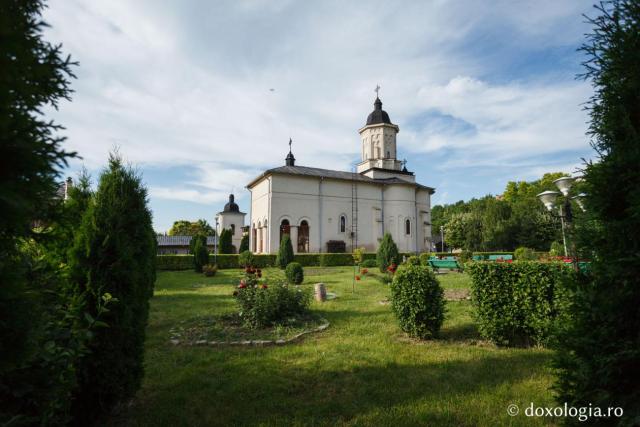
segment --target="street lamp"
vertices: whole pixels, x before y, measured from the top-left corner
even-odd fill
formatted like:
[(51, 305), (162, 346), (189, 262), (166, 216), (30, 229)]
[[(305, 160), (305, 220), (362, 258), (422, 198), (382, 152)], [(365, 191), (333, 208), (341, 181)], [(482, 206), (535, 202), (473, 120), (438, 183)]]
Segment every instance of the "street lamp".
[(219, 217), (220, 216), (216, 215), (215, 220), (215, 226), (214, 247), (214, 265), (217, 265), (218, 243), (219, 245), (219, 229), (218, 231), (219, 223)]
[(444, 245), (444, 226), (441, 225), (440, 227), (441, 237), (441, 251), (444, 252), (445, 252)]
[[(557, 205), (558, 210), (558, 215), (561, 221), (561, 226), (564, 250), (565, 257), (569, 256), (567, 245), (566, 234), (565, 229), (570, 229), (572, 225), (573, 215), (571, 200), (575, 200), (578, 204), (580, 208), (584, 210), (581, 199), (585, 195), (581, 193), (573, 197), (569, 197), (570, 192), (573, 185), (579, 178), (567, 177), (561, 177), (553, 182), (560, 191), (545, 191), (537, 195), (540, 200), (552, 215)], [(575, 250), (575, 245), (572, 241), (571, 248), (574, 269), (578, 268)], [(562, 204), (557, 204), (559, 196), (563, 196)]]

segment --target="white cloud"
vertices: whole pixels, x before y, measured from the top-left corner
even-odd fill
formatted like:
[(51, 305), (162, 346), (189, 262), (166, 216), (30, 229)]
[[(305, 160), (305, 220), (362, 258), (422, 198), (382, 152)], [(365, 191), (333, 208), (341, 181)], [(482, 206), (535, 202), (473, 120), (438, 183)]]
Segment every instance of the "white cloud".
[[(347, 170), (360, 151), (357, 131), (372, 108), (374, 85), (382, 84), (382, 98), (393, 121), (400, 125), (399, 146), (411, 152), (431, 152), (448, 148), (460, 150), (460, 156), (441, 167), (462, 167), (481, 164), (493, 166), (539, 154), (584, 146), (585, 117), (579, 106), (590, 95), (587, 85), (568, 79), (554, 81), (544, 76), (496, 80), (488, 78), (497, 68), (491, 40), (516, 51), (577, 44), (583, 32), (581, 13), (587, 11), (582, 1), (498, 1), (366, 2), (221, 1), (207, 2), (51, 0), (45, 18), (53, 26), (46, 35), (80, 62), (73, 101), (54, 114), (67, 128), (68, 148), (79, 151), (89, 168), (104, 164), (107, 152), (117, 143), (126, 158), (143, 166), (193, 165), (199, 170), (196, 181), (177, 182), (171, 186), (151, 184), (151, 197), (218, 203), (225, 199), (230, 187), (242, 188), (259, 170), (284, 163), (289, 136), (294, 138), (294, 152), (299, 164)], [(476, 131), (459, 133), (448, 129), (414, 129), (411, 119), (426, 111), (438, 111), (470, 124)], [(484, 37), (489, 41), (482, 51), (477, 47)]]

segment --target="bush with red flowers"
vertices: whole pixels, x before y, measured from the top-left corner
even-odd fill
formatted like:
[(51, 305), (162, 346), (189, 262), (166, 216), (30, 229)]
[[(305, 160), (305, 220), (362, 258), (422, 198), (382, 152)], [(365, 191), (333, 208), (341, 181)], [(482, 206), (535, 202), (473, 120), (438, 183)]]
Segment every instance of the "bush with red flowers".
[(237, 290), (233, 293), (239, 308), (239, 315), (247, 327), (254, 328), (266, 327), (284, 322), (293, 317), (304, 315), (308, 313), (311, 297), (309, 292), (298, 287), (290, 287), (286, 284), (280, 283), (269, 286), (261, 277), (263, 272), (248, 266), (245, 270), (244, 278), (240, 280)]
[(356, 281), (360, 281), (361, 279), (362, 278), (358, 275), (356, 275), (355, 278)]
[(366, 268), (365, 268), (361, 269), (362, 276), (363, 275), (369, 274), (368, 273), (368, 269)]

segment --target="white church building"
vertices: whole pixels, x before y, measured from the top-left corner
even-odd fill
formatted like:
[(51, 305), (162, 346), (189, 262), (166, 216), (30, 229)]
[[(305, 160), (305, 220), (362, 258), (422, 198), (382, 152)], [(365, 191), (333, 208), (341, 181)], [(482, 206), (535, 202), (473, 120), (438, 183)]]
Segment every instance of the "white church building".
[(295, 253), (327, 252), (327, 241), (344, 241), (348, 253), (354, 248), (364, 247), (368, 251), (376, 251), (385, 232), (390, 233), (401, 252), (421, 252), (431, 250), (431, 209), (430, 198), (435, 189), (415, 182), (415, 177), (397, 158), (396, 138), (400, 128), (391, 122), (388, 114), (382, 108), (382, 102), (376, 97), (373, 111), (367, 118), (366, 125), (358, 131), (361, 138), (361, 160), (355, 172), (337, 171), (297, 165), (290, 149), (283, 166), (267, 170), (247, 185), (251, 195), (250, 208), (250, 249), (255, 253), (277, 253), (282, 235), (289, 232)]

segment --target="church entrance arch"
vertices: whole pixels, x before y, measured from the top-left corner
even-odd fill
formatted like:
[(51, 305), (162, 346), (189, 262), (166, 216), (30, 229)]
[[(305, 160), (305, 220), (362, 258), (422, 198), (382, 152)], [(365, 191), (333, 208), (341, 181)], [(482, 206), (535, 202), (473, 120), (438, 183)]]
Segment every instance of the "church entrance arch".
[(309, 253), (309, 225), (306, 220), (302, 220), (298, 228), (298, 237), (297, 248), (298, 248), (297, 252), (302, 253)]
[(290, 236), (290, 223), (288, 219), (283, 219), (280, 225), (280, 229), (279, 242), (281, 242), (284, 234), (289, 234)]

